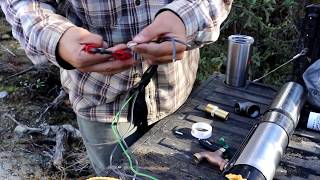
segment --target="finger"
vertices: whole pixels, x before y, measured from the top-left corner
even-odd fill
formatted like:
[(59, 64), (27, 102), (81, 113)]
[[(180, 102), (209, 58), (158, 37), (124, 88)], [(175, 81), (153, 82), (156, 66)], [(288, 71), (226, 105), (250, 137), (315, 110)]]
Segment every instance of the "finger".
[(110, 61), (112, 57), (111, 55), (105, 54), (91, 54), (83, 50), (81, 50), (78, 54), (76, 58), (75, 59), (77, 60), (78, 68), (81, 68), (97, 64), (99, 64), (106, 61)]
[[(119, 73), (128, 69), (132, 67), (132, 64), (131, 66), (125, 65), (119, 66), (116, 68), (114, 68), (114, 64), (108, 64), (110, 65), (106, 65), (104, 69), (102, 70), (104, 71), (92, 71), (95, 72), (100, 73), (106, 75), (112, 75), (118, 73)], [(100, 66), (103, 67), (103, 66), (104, 65)], [(111, 67), (113, 68), (110, 68)]]
[(103, 41), (103, 43), (102, 47), (105, 48), (109, 48), (109, 46), (107, 42)]
[(102, 47), (104, 43), (102, 36), (88, 32), (88, 34), (82, 37), (81, 41), (80, 39), (80, 44), (90, 44), (94, 45), (98, 47)]
[(164, 56), (160, 56), (156, 57), (152, 55), (148, 54), (140, 54), (141, 57), (142, 55), (143, 59), (150, 61), (174, 61), (174, 59), (176, 60), (180, 60), (184, 58), (184, 52), (180, 53), (177, 53), (175, 57), (171, 54), (171, 55)]
[(131, 67), (137, 63), (135, 60), (131, 59), (123, 61), (121, 61), (117, 60), (104, 62), (97, 64), (93, 65), (83, 68), (79, 69), (83, 72), (98, 72), (106, 74), (123, 71), (125, 69), (127, 69)]
[(184, 59), (182, 58), (178, 58), (174, 60), (172, 57), (173, 56), (165, 56), (161, 57), (152, 59), (146, 59), (146, 61), (150, 64), (154, 65), (159, 64), (165, 64), (174, 62), (180, 60)]
[[(111, 55), (107, 54), (91, 54), (85, 51), (84, 52), (85, 46), (84, 44), (82, 50), (79, 54), (79, 57), (77, 58), (79, 62), (78, 63), (80, 66), (77, 68), (86, 68), (87, 66), (98, 65), (103, 62), (108, 61), (109, 61), (112, 59)], [(125, 49), (127, 46), (124, 44), (120, 44), (113, 47), (108, 49), (108, 50), (113, 51), (119, 50), (121, 49)]]
[(108, 49), (108, 50), (113, 51), (122, 50), (123, 49), (127, 49), (127, 45), (125, 44), (118, 44), (114, 46)]
[[(156, 57), (171, 55), (172, 55), (174, 50), (177, 54), (185, 51), (186, 50), (186, 46), (178, 43), (173, 43), (169, 41), (165, 41), (167, 42), (159, 43), (161, 44), (156, 43), (140, 44), (132, 48), (132, 50), (138, 53), (145, 54), (149, 54)], [(175, 49), (174, 47), (175, 45)]]
[(160, 25), (162, 24), (154, 22), (145, 28), (137, 35), (133, 38), (133, 41), (139, 43), (143, 43), (148, 42), (164, 34), (168, 33), (164, 27)]
[(145, 61), (147, 62), (147, 63), (151, 65), (155, 65), (168, 64), (172, 62), (172, 60), (164, 59), (166, 60), (151, 60), (149, 59)]

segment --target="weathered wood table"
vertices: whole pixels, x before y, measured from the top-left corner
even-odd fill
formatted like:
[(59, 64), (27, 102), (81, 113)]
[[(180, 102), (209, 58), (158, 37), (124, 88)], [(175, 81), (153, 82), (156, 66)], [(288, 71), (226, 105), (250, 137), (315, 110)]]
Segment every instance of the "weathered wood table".
[[(209, 140), (217, 145), (219, 138), (223, 137), (225, 141), (230, 147), (230, 151), (234, 154), (251, 128), (258, 120), (245, 117), (235, 114), (233, 108), (236, 101), (250, 101), (259, 104), (262, 113), (267, 109), (277, 92), (270, 87), (260, 84), (250, 82), (245, 88), (238, 89), (226, 86), (223, 82), (224, 76), (219, 74), (212, 76), (192, 93), (191, 97), (188, 100), (177, 112), (165, 118), (159, 122), (146, 134), (132, 146), (133, 153), (137, 159), (141, 168), (160, 179), (223, 179), (219, 170), (207, 163), (203, 163), (197, 165), (193, 163), (193, 154), (205, 150), (199, 144), (197, 139), (193, 138), (190, 133), (192, 124), (199, 121), (210, 123), (213, 128), (213, 135)], [(282, 158), (274, 179), (320, 179), (320, 133), (314, 132), (307, 130), (297, 129), (292, 137), (285, 154)], [(214, 104), (231, 113), (227, 121), (220, 120), (219, 118), (213, 118), (207, 113), (199, 110), (198, 105), (205, 105), (209, 103)], [(175, 129), (183, 132), (185, 136), (179, 136), (174, 133)]]

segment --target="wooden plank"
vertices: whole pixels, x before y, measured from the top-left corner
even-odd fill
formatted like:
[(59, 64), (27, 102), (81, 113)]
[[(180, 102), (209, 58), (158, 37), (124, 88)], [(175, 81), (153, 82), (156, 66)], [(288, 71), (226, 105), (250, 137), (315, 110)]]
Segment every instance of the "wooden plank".
[[(219, 93), (224, 93), (234, 97), (245, 99), (245, 100), (258, 103), (260, 104), (261, 103), (266, 105), (271, 104), (272, 101), (273, 100), (265, 97), (245, 93), (239, 93), (239, 91), (232, 91), (230, 88), (228, 89), (224, 87), (219, 87), (214, 90)], [(263, 94), (262, 92), (261, 94)]]
[[(304, 151), (315, 155), (319, 155), (320, 153), (320, 144), (318, 144), (314, 142), (310, 142), (302, 141), (300, 142), (290, 141), (288, 147), (301, 151)], [(320, 162), (319, 163), (320, 165)]]
[[(148, 170), (154, 174), (162, 174), (160, 173), (170, 174), (175, 177), (188, 177), (192, 176), (194, 180), (195, 174), (197, 178), (205, 179), (209, 179), (213, 176), (218, 177), (220, 176), (220, 172), (216, 169), (207, 165), (197, 165), (193, 164), (192, 153), (191, 156), (185, 155), (191, 153), (189, 152), (186, 153), (183, 149), (174, 149), (167, 146), (162, 146), (157, 144), (150, 148), (149, 146), (145, 146), (144, 151), (142, 152), (136, 152), (137, 158), (138, 156), (139, 165), (143, 167)], [(172, 144), (169, 139), (160, 142), (168, 145)], [(166, 171), (164, 172), (159, 172), (160, 167)], [(139, 156), (139, 153), (140, 153), (144, 156)], [(162, 175), (160, 179), (164, 179)]]
[(305, 172), (304, 173), (312, 174), (316, 175), (320, 175), (320, 162), (318, 158), (311, 159), (302, 159), (302, 158), (287, 154), (284, 154), (286, 155), (282, 157), (281, 162), (281, 163), (286, 165), (290, 167), (290, 166), (293, 167), (301, 169)]
[(312, 141), (319, 143), (320, 143), (320, 132), (313, 131), (311, 130), (297, 129), (293, 132), (295, 133), (293, 134), (301, 137), (307, 138)]
[(276, 180), (306, 180), (307, 178), (295, 176), (288, 175), (290, 176), (277, 176), (273, 179)]
[[(214, 92), (212, 93), (211, 93), (209, 97), (208, 97), (205, 99), (211, 102), (214, 102), (225, 105), (226, 106), (234, 107), (234, 104), (237, 102), (243, 102), (248, 101), (248, 99), (242, 96), (240, 97), (235, 96), (231, 96), (225, 93), (228, 93), (226, 92), (222, 93)], [(250, 102), (258, 104), (263, 108), (260, 109), (267, 109), (271, 102), (260, 102), (257, 100), (251, 100)]]

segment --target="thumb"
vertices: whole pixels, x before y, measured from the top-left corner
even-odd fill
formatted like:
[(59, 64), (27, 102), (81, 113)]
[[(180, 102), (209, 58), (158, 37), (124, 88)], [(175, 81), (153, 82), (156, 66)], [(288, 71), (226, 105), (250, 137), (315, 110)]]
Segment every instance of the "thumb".
[(137, 35), (133, 38), (133, 41), (139, 43), (143, 43), (148, 42), (166, 33), (163, 27), (163, 24), (161, 27), (161, 24), (156, 21), (154, 22), (145, 28)]

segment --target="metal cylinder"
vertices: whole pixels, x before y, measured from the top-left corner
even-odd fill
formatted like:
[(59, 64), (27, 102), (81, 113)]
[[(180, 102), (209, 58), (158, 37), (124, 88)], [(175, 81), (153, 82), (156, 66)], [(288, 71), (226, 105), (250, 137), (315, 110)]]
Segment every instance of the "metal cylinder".
[[(269, 111), (278, 111), (288, 116), (292, 119), (294, 124), (294, 128), (297, 126), (300, 114), (301, 109), (305, 102), (304, 89), (300, 84), (293, 82), (289, 82), (284, 85), (283, 85), (278, 94), (275, 98), (269, 109)], [(292, 132), (288, 132), (289, 134)]]
[(268, 112), (264, 115), (263, 120), (268, 122), (272, 122), (278, 125), (283, 128), (286, 132), (288, 136), (291, 136), (295, 128), (294, 121), (289, 117), (281, 113), (274, 111), (270, 111), (272, 112)]
[[(289, 142), (289, 139), (295, 128), (298, 123), (301, 109), (305, 101), (304, 89), (300, 84), (293, 82), (289, 82), (282, 87), (267, 112), (263, 117), (260, 123), (253, 133), (245, 146), (242, 150), (239, 156), (235, 159), (234, 167), (241, 168), (239, 169), (249, 166), (253, 167), (263, 174), (263, 175), (267, 180), (271, 180), (279, 163), (280, 159), (284, 152)], [(249, 177), (250, 172), (243, 175), (248, 175), (248, 180), (253, 179)]]
[(228, 58), (227, 62), (226, 79), (225, 81), (227, 85), (233, 86), (236, 87), (241, 87), (245, 86), (248, 74), (248, 66), (250, 61), (251, 51), (251, 46), (254, 41), (252, 37), (244, 35), (231, 35), (228, 39), (229, 43), (228, 44)]
[(272, 180), (281, 157), (284, 153), (285, 148), (288, 144), (289, 139), (286, 132), (279, 126), (273, 123), (269, 122), (264, 122), (260, 124), (243, 150), (236, 162), (235, 165), (249, 165), (254, 167), (260, 171), (264, 175), (267, 180)]

